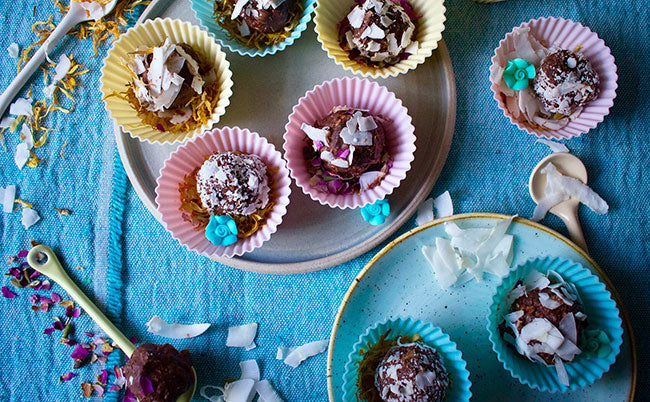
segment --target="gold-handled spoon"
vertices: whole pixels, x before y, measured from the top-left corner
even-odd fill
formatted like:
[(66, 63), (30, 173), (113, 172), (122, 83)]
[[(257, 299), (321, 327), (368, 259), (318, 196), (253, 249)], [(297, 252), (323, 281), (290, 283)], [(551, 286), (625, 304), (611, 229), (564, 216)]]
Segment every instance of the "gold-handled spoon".
[[(554, 153), (541, 160), (533, 170), (529, 182), (529, 191), (534, 201), (538, 203), (543, 199), (545, 195), (544, 191), (546, 186), (546, 175), (540, 171), (550, 163), (554, 164), (559, 172), (566, 176), (570, 176), (579, 180), (583, 183), (587, 185), (587, 171), (581, 160), (572, 154), (563, 152), (561, 153)], [(587, 246), (578, 216), (579, 199), (571, 198), (558, 204), (551, 208), (550, 212), (561, 218), (567, 227), (570, 236), (573, 242), (588, 253)]]
[[(133, 343), (123, 335), (120, 331), (102, 312), (83, 292), (71, 279), (67, 274), (54, 253), (49, 247), (42, 245), (38, 245), (30, 250), (27, 257), (27, 261), (32, 268), (47, 276), (61, 286), (70, 296), (99, 326), (117, 345), (130, 359), (135, 349)], [(193, 367), (194, 381), (193, 387), (177, 398), (177, 402), (185, 402), (190, 401), (194, 394), (197, 384), (196, 372)]]

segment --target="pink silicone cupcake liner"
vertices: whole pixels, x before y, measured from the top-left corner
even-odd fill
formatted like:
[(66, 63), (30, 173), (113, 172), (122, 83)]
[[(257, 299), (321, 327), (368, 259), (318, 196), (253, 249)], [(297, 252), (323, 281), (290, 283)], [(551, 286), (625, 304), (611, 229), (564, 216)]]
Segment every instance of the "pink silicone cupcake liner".
[[(415, 146), (414, 128), (407, 110), (396, 96), (384, 87), (366, 79), (354, 78), (344, 78), (327, 81), (305, 94), (294, 108), (285, 127), (284, 142), (285, 155), (291, 175), (303, 192), (319, 203), (343, 209), (361, 207), (384, 198), (392, 192), (406, 176), (414, 158)], [(315, 121), (325, 116), (336, 106), (344, 106), (367, 110), (371, 113), (385, 117), (389, 123), (386, 128), (388, 152), (392, 159), (392, 166), (387, 174), (378, 185), (359, 194), (336, 194), (325, 192), (310, 185), (309, 181), (311, 176), (307, 168), (308, 164), (303, 155), (305, 133), (301, 129), (302, 122), (313, 126)]]
[[(552, 139), (566, 139), (579, 136), (596, 127), (607, 115), (616, 95), (617, 81), (617, 68), (610, 50), (598, 35), (579, 23), (561, 18), (548, 17), (531, 20), (522, 24), (520, 28), (529, 26), (531, 35), (547, 46), (553, 46), (570, 50), (581, 47), (581, 52), (589, 61), (600, 78), (600, 93), (597, 98), (587, 104), (577, 118), (561, 129), (555, 130), (539, 127), (532, 127), (521, 122), (511, 115), (506, 106), (503, 94), (499, 91), (500, 82), (495, 82), (491, 77), (491, 88), (494, 93), (494, 97), (505, 116), (520, 129), (537, 136)], [(512, 31), (500, 43), (492, 59), (493, 66), (501, 61), (503, 66), (507, 62), (505, 55), (514, 50)]]
[[(246, 129), (223, 127), (194, 138), (182, 145), (166, 160), (157, 181), (156, 194), (156, 202), (164, 225), (174, 238), (187, 248), (207, 257), (228, 257), (239, 256), (261, 246), (276, 230), (286, 212), (289, 203), (290, 187), (289, 173), (280, 152), (264, 138)], [(217, 246), (211, 243), (205, 236), (204, 230), (197, 231), (191, 223), (184, 220), (180, 211), (179, 183), (183, 182), (185, 176), (201, 165), (206, 157), (217, 152), (237, 151), (259, 156), (267, 166), (269, 174), (273, 174), (273, 183), (271, 191), (275, 202), (264, 226), (251, 236), (226, 247)]]

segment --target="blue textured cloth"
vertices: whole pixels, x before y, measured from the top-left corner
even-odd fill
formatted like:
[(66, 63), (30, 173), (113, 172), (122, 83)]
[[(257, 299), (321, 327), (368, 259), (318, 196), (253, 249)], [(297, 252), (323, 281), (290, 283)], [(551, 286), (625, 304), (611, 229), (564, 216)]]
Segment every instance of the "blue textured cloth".
[[(100, 57), (93, 58), (90, 44), (68, 40), (59, 48), (72, 53), (93, 71), (82, 79), (83, 87), (78, 89), (75, 113), (50, 119), (51, 126), (61, 128), (37, 154), (49, 160), (42, 167), (17, 170), (13, 162), (16, 134), (5, 139), (9, 152), (0, 154), (0, 186), (18, 184), (20, 198), (34, 202), (43, 220), (26, 232), (20, 224), (20, 213), (0, 215), (0, 251), (3, 258), (27, 247), (30, 238), (52, 245), (76, 281), (110, 312), (128, 336), (133, 335), (140, 341), (163, 342), (160, 338), (146, 332), (144, 324), (154, 313), (171, 322), (209, 322), (214, 325), (200, 338), (170, 342), (178, 348), (190, 348), (199, 377), (199, 385), (222, 384), (225, 379), (239, 376), (238, 361), (257, 357), (263, 373), (287, 401), (326, 401), (325, 354), (309, 359), (296, 371), (274, 359), (277, 344), (290, 346), (328, 337), (338, 305), (355, 275), (377, 250), (335, 268), (303, 275), (273, 276), (238, 271), (187, 252), (157, 223), (125, 181), (120, 165), (113, 162), (114, 146), (111, 123), (100, 102), (98, 71), (106, 48), (100, 49)], [(450, 156), (432, 195), (450, 190), (457, 212), (490, 211), (530, 216), (534, 206), (527, 192), (528, 175), (537, 162), (549, 152), (545, 146), (534, 143), (535, 138), (514, 128), (497, 108), (488, 84), (489, 59), (502, 36), (523, 21), (547, 15), (560, 16), (582, 22), (604, 39), (616, 58), (619, 77), (618, 95), (610, 115), (594, 131), (566, 143), (586, 164), (591, 186), (610, 203), (610, 213), (600, 217), (581, 207), (580, 216), (591, 252), (619, 290), (630, 313), (636, 334), (639, 362), (639, 390), (650, 388), (650, 376), (646, 375), (650, 305), (646, 295), (650, 282), (646, 275), (650, 250), (649, 186), (643, 169), (650, 167), (650, 140), (648, 129), (650, 111), (648, 70), (650, 3), (645, 0), (622, 2), (614, 0), (549, 0), (542, 2), (511, 0), (494, 4), (477, 4), (467, 0), (452, 0), (446, 4), (448, 11), (444, 36), (451, 54), (458, 91), (458, 116)], [(58, 377), (72, 368), (69, 349), (41, 331), (51, 324), (52, 313), (31, 313), (28, 292), (17, 291), (17, 299), (0, 299), (0, 400), (23, 401), (45, 400), (62, 401), (81, 400), (79, 382), (92, 381), (99, 367), (80, 369), (78, 378), (57, 386)], [(0, 2), (0, 50), (15, 41), (24, 46), (34, 40), (28, 29), (32, 19), (32, 2), (25, 0)], [(249, 351), (224, 347), (227, 326), (258, 321), (257, 349)], [(0, 89), (11, 81), (16, 61), (5, 57), (3, 51)], [(78, 320), (77, 338), (84, 340), (81, 331), (94, 327), (84, 314)], [(543, 223), (566, 234), (558, 218), (548, 216)], [(46, 2), (35, 11), (41, 19), (55, 10)], [(65, 207), (74, 211), (70, 217), (59, 216), (52, 208)], [(58, 155), (66, 138), (65, 161)], [(415, 226), (412, 219), (398, 234)], [(40, 72), (32, 81), (40, 83)]]

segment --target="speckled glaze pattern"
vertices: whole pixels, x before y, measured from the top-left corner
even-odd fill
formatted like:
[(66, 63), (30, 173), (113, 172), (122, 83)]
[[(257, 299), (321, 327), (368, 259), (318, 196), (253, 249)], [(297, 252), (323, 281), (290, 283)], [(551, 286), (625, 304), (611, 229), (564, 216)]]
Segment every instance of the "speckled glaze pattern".
[[(328, 354), (328, 384), (330, 401), (342, 401), (344, 369), (349, 354), (361, 334), (374, 323), (389, 318), (408, 316), (434, 323), (445, 331), (461, 350), (471, 376), (473, 400), (549, 401), (551, 394), (532, 389), (514, 379), (498, 360), (489, 340), (485, 323), (492, 297), (500, 280), (494, 277), (487, 277), (481, 282), (472, 281), (443, 291), (435, 281), (432, 271), (421, 252), (421, 246), (433, 244), (435, 237), (446, 237), (443, 222), (454, 221), (462, 228), (490, 227), (507, 215), (476, 213), (458, 215), (437, 220), (408, 232), (390, 244), (369, 262), (356, 278), (344, 298), (334, 323)], [(629, 320), (616, 292), (607, 278), (591, 259), (566, 238), (543, 226), (521, 218), (516, 218), (507, 232), (514, 235), (514, 267), (533, 257), (551, 256), (569, 259), (582, 265), (598, 276), (616, 300), (624, 322), (623, 344), (615, 363), (603, 377), (592, 385), (570, 392), (552, 395), (553, 401), (584, 401), (605, 400), (618, 401), (633, 400), (636, 377), (636, 353), (630, 331)], [(502, 396), (498, 400), (491, 396)]]

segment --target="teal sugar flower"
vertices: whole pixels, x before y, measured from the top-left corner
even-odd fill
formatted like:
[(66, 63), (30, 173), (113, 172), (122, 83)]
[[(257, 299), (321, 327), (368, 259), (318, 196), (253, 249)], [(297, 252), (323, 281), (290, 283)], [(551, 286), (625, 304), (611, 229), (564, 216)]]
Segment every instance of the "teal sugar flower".
[(587, 356), (592, 357), (603, 358), (607, 356), (611, 353), (612, 349), (610, 345), (610, 340), (608, 336), (604, 331), (597, 329), (588, 330), (588, 329), (583, 332), (582, 350)]
[(509, 60), (503, 73), (503, 78), (509, 88), (515, 90), (522, 90), (529, 86), (529, 80), (535, 78), (535, 67), (526, 60), (518, 58), (517, 59)]
[(217, 215), (212, 215), (208, 225), (206, 228), (205, 234), (208, 240), (215, 245), (225, 247), (237, 242), (237, 238), (238, 230), (235, 222), (230, 216), (224, 215), (223, 216)]
[(379, 225), (383, 224), (390, 213), (390, 207), (388, 201), (384, 199), (368, 205), (360, 209), (362, 215), (364, 220), (368, 222), (372, 225)]

